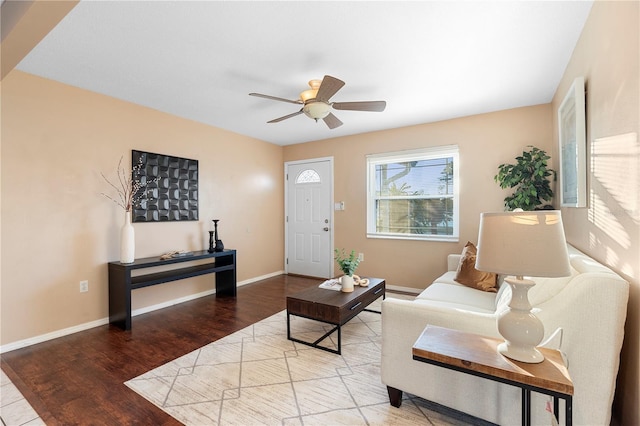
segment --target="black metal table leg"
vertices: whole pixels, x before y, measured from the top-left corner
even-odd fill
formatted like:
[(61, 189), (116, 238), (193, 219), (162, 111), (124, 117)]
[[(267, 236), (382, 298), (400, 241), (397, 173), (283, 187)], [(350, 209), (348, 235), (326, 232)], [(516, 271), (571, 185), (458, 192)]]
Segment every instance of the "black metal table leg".
[(531, 390), (523, 388), (522, 391), (522, 426), (531, 426)]

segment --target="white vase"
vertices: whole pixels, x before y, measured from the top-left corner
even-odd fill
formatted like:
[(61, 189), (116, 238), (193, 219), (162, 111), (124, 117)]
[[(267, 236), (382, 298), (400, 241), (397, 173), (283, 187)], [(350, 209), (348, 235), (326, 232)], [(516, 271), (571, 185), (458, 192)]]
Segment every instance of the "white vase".
[(345, 275), (341, 277), (341, 291), (344, 292), (353, 292), (354, 290), (354, 281), (353, 276)]
[(121, 228), (120, 249), (120, 263), (132, 263), (135, 258), (135, 236), (134, 229), (131, 222), (131, 212), (125, 212), (125, 222)]
[(534, 281), (527, 279), (518, 279), (509, 277), (504, 280), (511, 287), (512, 293), (509, 308), (499, 314), (497, 321), (498, 331), (505, 338), (505, 342), (498, 346), (498, 352), (509, 358), (526, 363), (541, 363), (545, 358), (536, 348), (544, 338), (544, 327), (542, 323), (531, 311), (532, 307), (528, 299), (528, 290), (535, 285)]

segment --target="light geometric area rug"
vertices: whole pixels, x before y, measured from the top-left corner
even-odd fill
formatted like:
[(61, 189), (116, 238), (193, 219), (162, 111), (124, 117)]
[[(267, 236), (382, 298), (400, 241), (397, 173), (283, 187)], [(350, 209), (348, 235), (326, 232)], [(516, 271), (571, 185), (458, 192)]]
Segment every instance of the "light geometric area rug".
[[(185, 425), (387, 425), (391, 424), (412, 425), (436, 424), (440, 425), (463, 424), (426, 408), (423, 400), (407, 395), (400, 409), (390, 406), (386, 389), (380, 378), (381, 315), (364, 311), (342, 327), (342, 356), (287, 340), (286, 310), (274, 315), (124, 383), (130, 388)], [(330, 325), (291, 315), (291, 336), (306, 341), (314, 341), (330, 329)], [(337, 332), (320, 343), (336, 349)], [(380, 310), (381, 300), (376, 300), (367, 309)]]

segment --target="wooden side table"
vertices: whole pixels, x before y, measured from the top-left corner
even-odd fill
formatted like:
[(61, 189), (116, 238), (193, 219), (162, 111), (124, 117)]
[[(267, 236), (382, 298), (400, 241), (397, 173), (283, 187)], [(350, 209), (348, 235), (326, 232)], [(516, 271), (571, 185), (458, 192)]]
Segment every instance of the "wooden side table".
[(413, 359), (457, 371), (522, 388), (522, 425), (531, 425), (531, 391), (553, 396), (555, 416), (558, 420), (558, 397), (565, 400), (566, 426), (572, 426), (572, 397), (574, 390), (572, 382), (559, 351), (543, 348), (537, 348), (545, 355), (545, 360), (538, 364), (523, 363), (506, 358), (497, 352), (497, 345), (503, 342), (497, 339), (440, 327), (428, 325), (412, 348)]

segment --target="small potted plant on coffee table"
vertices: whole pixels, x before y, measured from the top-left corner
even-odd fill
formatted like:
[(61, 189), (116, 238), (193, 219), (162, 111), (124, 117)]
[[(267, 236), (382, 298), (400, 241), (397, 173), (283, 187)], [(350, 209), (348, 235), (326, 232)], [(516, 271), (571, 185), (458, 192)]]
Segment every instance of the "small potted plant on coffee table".
[(359, 258), (356, 255), (355, 250), (352, 250), (350, 254), (346, 256), (344, 249), (339, 250), (336, 247), (335, 252), (335, 259), (340, 269), (345, 274), (341, 279), (341, 292), (352, 292), (354, 288), (354, 281), (353, 276), (360, 262)]

